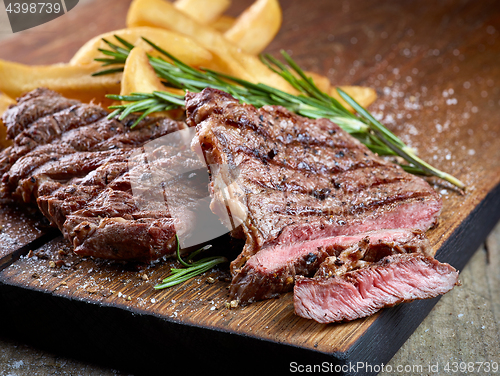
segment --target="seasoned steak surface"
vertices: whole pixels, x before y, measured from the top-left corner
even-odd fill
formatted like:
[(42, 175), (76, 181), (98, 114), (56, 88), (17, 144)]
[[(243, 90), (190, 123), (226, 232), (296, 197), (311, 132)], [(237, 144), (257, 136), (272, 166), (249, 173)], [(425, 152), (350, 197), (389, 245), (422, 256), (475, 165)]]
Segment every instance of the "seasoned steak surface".
[[(110, 259), (150, 261), (172, 253), (176, 245), (175, 234), (188, 233), (195, 224), (196, 199), (207, 195), (206, 183), (201, 192), (194, 186), (172, 189), (167, 192), (181, 209), (173, 219), (163, 196), (161, 200), (148, 194), (148, 188), (152, 192), (161, 191), (158, 180), (168, 181), (175, 172), (171, 167), (194, 169), (204, 166), (198, 160), (180, 150), (172, 150), (160, 143), (149, 155), (142, 150), (147, 143), (185, 127), (183, 123), (164, 118), (145, 118), (133, 129), (129, 128), (136, 118), (132, 116), (122, 121), (107, 118), (108, 113), (100, 107), (67, 99), (52, 91), (45, 89), (37, 89), (18, 99), (18, 104), (7, 110), (3, 117), (10, 138), (14, 139), (14, 144), (0, 153), (0, 167), (2, 174), (0, 192), (3, 199), (36, 203), (42, 212), (72, 243), (76, 254)], [(155, 169), (156, 182), (150, 182), (145, 172)], [(154, 155), (154, 162), (145, 159)], [(139, 181), (134, 190), (132, 184)]]

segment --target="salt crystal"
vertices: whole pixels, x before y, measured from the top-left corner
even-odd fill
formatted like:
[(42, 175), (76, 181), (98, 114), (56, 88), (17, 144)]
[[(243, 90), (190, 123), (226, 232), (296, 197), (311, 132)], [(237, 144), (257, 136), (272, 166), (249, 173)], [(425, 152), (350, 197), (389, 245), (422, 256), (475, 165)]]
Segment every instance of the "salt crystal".
[(150, 301), (153, 305), (154, 304), (156, 303), (156, 299), (155, 298), (151, 298)]
[(465, 314), (460, 313), (462, 314), (458, 314), (457, 317), (460, 318)]
[(473, 149), (469, 149), (468, 152), (468, 154), (472, 156), (473, 155), (475, 155), (475, 150)]
[(14, 361), (11, 367), (15, 369), (19, 369), (20, 367), (24, 365), (24, 362), (21, 360), (17, 361)]

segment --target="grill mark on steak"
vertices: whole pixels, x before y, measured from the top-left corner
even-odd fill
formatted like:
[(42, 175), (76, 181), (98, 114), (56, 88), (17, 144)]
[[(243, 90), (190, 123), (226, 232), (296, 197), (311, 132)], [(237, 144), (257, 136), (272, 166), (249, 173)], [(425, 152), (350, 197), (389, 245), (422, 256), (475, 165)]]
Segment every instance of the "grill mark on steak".
[(145, 164), (142, 147), (149, 141), (186, 127), (183, 123), (164, 118), (145, 117), (134, 129), (129, 129), (137, 117), (132, 115), (122, 121), (106, 118), (107, 112), (99, 107), (68, 100), (56, 93), (45, 89), (38, 89), (20, 98), (18, 105), (10, 108), (4, 118), (14, 140), (14, 145), (0, 153), (0, 160), (4, 171), (0, 189), (4, 199), (37, 203), (42, 212), (73, 244), (75, 253), (80, 255), (123, 260), (151, 261), (174, 252), (176, 247), (176, 234), (187, 233), (196, 225), (196, 199), (203, 195), (199, 186), (191, 185), (175, 192), (169, 192), (180, 208), (180, 214), (173, 219), (164, 199), (154, 201), (152, 188), (159, 190), (153, 183), (143, 186), (139, 196), (132, 189), (131, 180), (144, 173), (144, 168), (154, 169), (157, 176), (168, 180), (172, 175), (171, 167), (175, 165), (194, 169), (200, 166), (199, 160), (186, 157), (181, 150), (158, 147), (153, 153), (159, 158), (152, 163)]
[[(439, 196), (425, 180), (405, 172), (402, 168), (382, 159), (330, 121), (325, 119), (314, 120), (303, 118), (279, 107), (265, 106), (259, 109), (239, 103), (228, 94), (215, 89), (206, 89), (199, 93), (186, 93), (187, 122), (191, 126), (196, 126), (197, 136), (192, 143), (200, 145), (208, 165), (212, 167), (212, 175), (230, 184), (232, 179), (212, 166), (231, 165), (240, 172), (227, 197), (223, 197), (212, 184), (212, 210), (221, 216), (233, 207), (244, 208), (246, 216), (238, 214), (242, 222), (241, 227), (232, 232), (247, 237), (243, 252), (231, 263), (232, 287), (238, 282), (239, 274), (245, 271), (249, 286), (259, 280), (259, 275), (245, 269), (245, 265), (261, 252), (278, 247), (291, 248), (293, 244), (343, 235), (351, 235), (382, 229), (404, 229), (425, 231), (436, 223), (442, 204)], [(231, 297), (242, 300), (252, 299), (252, 291), (243, 297), (235, 286)], [(290, 262), (302, 265), (307, 258), (296, 259), (290, 254)]]
[[(270, 164), (297, 170), (310, 172), (314, 174), (321, 173), (338, 173), (365, 167), (371, 167), (387, 165), (382, 159), (369, 158), (364, 149), (359, 147), (360, 145), (353, 142), (348, 142), (343, 139), (336, 143), (331, 142), (332, 138), (320, 133), (304, 129), (303, 132), (312, 132), (305, 136), (297, 130), (295, 135), (289, 133), (285, 140), (281, 135), (272, 138), (272, 134), (262, 131), (267, 127), (263, 125), (250, 135), (245, 134), (245, 144), (241, 142), (241, 132), (230, 132), (225, 127), (213, 129), (214, 135), (225, 148), (225, 153), (242, 153), (255, 158), (265, 164)], [(244, 132), (250, 133), (253, 128), (246, 126), (250, 120), (246, 119), (243, 127), (237, 128), (237, 121), (228, 121), (226, 111), (221, 121)], [(320, 128), (312, 122), (308, 122), (301, 127)], [(233, 110), (229, 105), (228, 111)], [(311, 138), (314, 136), (318, 137), (318, 139)], [(270, 107), (264, 107), (267, 111)], [(298, 122), (294, 121), (294, 127)], [(336, 134), (340, 128), (335, 130)], [(270, 153), (273, 157), (269, 158)]]
[(7, 111), (3, 115), (3, 121), (7, 129), (7, 137), (13, 139), (24, 130), (32, 126), (34, 122), (40, 118), (62, 111), (72, 106), (81, 104), (78, 101), (65, 98), (53, 91), (43, 88), (38, 88), (28, 93), (17, 99), (17, 105), (11, 105)]

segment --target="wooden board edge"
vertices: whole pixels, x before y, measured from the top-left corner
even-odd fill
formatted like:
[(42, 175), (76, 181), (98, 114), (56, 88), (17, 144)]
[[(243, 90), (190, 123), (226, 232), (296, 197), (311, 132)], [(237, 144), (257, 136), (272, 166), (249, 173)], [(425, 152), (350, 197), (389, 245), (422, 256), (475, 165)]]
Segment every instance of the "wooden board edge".
[(33, 240), (27, 244), (0, 258), (0, 271), (6, 268), (16, 261), (22, 256), (28, 254), (30, 250), (35, 250), (37, 249), (46, 243), (52, 240), (61, 234), (58, 229), (49, 229)]
[[(259, 372), (264, 365), (267, 371), (281, 374), (288, 371), (293, 362), (315, 364), (325, 362), (342, 365), (342, 360), (333, 356), (288, 344), (271, 341), (244, 333), (236, 333), (199, 325), (187, 324), (175, 319), (168, 319), (155, 314), (142, 313), (120, 306), (92, 302), (54, 294), (48, 291), (23, 287), (5, 281), (0, 284), (0, 299), (10, 304), (0, 310), (1, 334), (60, 355), (138, 375), (150, 375), (168, 371), (180, 371), (205, 372), (209, 370), (223, 370), (227, 371), (244, 369)], [(71, 305), (68, 309), (68, 299)]]
[[(382, 311), (375, 321), (367, 330), (346, 352), (342, 354), (347, 364), (359, 363), (369, 368), (361, 369), (363, 375), (377, 375), (377, 365), (387, 364), (434, 307), (442, 296), (431, 299), (421, 300), (399, 305)], [(450, 264), (461, 271), (500, 219), (500, 184), (493, 188), (484, 198), (469, 214), (443, 243), (436, 253), (436, 259)], [(348, 371), (345, 375), (358, 374)], [(391, 346), (380, 346), (389, 342)], [(368, 353), (365, 349), (371, 349)]]

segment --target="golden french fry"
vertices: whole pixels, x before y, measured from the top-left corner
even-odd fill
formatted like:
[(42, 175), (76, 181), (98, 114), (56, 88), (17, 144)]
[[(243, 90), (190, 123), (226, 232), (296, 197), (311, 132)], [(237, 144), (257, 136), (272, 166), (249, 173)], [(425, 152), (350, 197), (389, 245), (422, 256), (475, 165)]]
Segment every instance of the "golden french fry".
[[(367, 87), (357, 86), (340, 86), (341, 89), (354, 99), (362, 106), (366, 108), (371, 104), (377, 99), (377, 95), (375, 90), (371, 88)], [(331, 96), (336, 99), (350, 111), (352, 112), (355, 110), (343, 100), (337, 92), (336, 87), (332, 87), (330, 93)]]
[(102, 76), (94, 77), (90, 75), (95, 72), (95, 66), (91, 65), (87, 66), (75, 66), (67, 64), (60, 64), (37, 66), (32, 66), (0, 60), (0, 91), (13, 98), (19, 97), (25, 93), (40, 87), (45, 87), (54, 90), (67, 97), (76, 99), (86, 102), (94, 101), (101, 104), (106, 105), (111, 102), (105, 98), (105, 94), (119, 94), (122, 74), (118, 73)]
[(234, 24), (237, 20), (233, 17), (225, 15), (221, 16), (210, 25), (218, 31), (223, 33), (230, 29)]
[(231, 4), (231, 0), (209, 0), (211, 1), (203, 0), (178, 0), (174, 2), (174, 6), (179, 10), (188, 15), (201, 24), (207, 25), (211, 24), (219, 18), (227, 9)]
[[(150, 63), (145, 49), (139, 46), (135, 46), (131, 51), (125, 63), (121, 87), (120, 95), (129, 95), (133, 93), (151, 93), (155, 91), (167, 91), (182, 95), (185, 91), (166, 87), (167, 86), (163, 85)], [(174, 110), (166, 112), (160, 112), (149, 115), (151, 116), (166, 116), (177, 119), (183, 114), (183, 110)]]
[(127, 58), (124, 69), (121, 85), (120, 95), (128, 95), (132, 93), (151, 93), (155, 91), (161, 91), (166, 89), (156, 74), (153, 68), (150, 64), (146, 52), (143, 48), (136, 46), (132, 50)]
[(3, 114), (11, 104), (15, 104), (14, 100), (8, 96), (2, 93), (0, 93), (0, 148), (4, 148), (9, 146), (12, 144), (12, 140), (8, 139), (7, 138), (7, 130), (1, 118)]
[(93, 65), (97, 66), (101, 64), (93, 60), (98, 57), (105, 57), (102, 53), (98, 51), (98, 48), (109, 48), (102, 38), (106, 39), (111, 42), (117, 43), (113, 35), (116, 35), (135, 45), (144, 42), (141, 37), (145, 37), (161, 47), (187, 64), (193, 66), (207, 66), (212, 59), (212, 54), (193, 40), (181, 34), (170, 31), (163, 28), (143, 27), (137, 27), (117, 30), (102, 34), (91, 39), (80, 48), (70, 61), (70, 65)]
[(239, 47), (247, 53), (257, 55), (264, 50), (267, 46), (274, 38), (280, 29), (282, 21), (282, 12), (278, 0), (256, 0), (253, 4), (242, 13), (236, 20), (235, 24), (228, 30), (224, 33), (224, 37)]
[(295, 89), (282, 77), (268, 69), (256, 56), (244, 53), (213, 28), (205, 25), (200, 24), (174, 7), (170, 2), (163, 0), (134, 0), (131, 4), (127, 16), (127, 27), (149, 26), (154, 27), (162, 27), (188, 36), (214, 54), (214, 59), (207, 67), (212, 68), (245, 80), (255, 83), (261, 82), (290, 93), (296, 93)]

